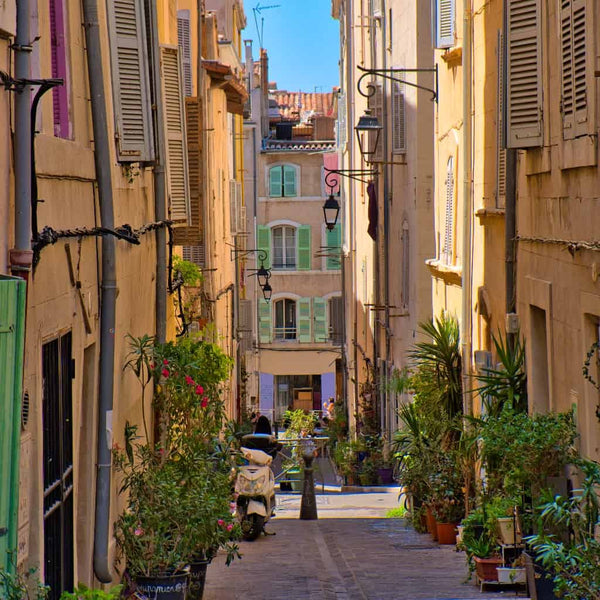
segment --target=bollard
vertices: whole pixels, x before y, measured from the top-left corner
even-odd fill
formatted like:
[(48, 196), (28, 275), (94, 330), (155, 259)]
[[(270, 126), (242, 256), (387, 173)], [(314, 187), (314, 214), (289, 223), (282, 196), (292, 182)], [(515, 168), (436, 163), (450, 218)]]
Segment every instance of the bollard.
[(313, 469), (312, 465), (314, 457), (311, 453), (303, 455), (304, 465), (304, 470), (303, 489), (301, 501), (300, 515), (300, 519), (305, 520), (318, 520), (315, 492)]

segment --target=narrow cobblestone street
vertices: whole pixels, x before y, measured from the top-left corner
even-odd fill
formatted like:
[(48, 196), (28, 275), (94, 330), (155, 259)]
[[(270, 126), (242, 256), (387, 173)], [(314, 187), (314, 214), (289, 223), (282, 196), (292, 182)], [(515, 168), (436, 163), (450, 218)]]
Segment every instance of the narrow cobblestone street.
[[(447, 546), (440, 546), (427, 535), (417, 534), (401, 519), (380, 518), (395, 501), (395, 493), (377, 494), (318, 495), (319, 521), (298, 521), (299, 496), (281, 495), (278, 499), (280, 516), (269, 523), (267, 530), (277, 535), (259, 538), (256, 542), (240, 544), (243, 559), (226, 568), (223, 556), (218, 556), (208, 570), (205, 600), (398, 600), (469, 599), (516, 598), (515, 591), (481, 593), (473, 582), (464, 583), (467, 576), (464, 555)], [(344, 518), (352, 514), (368, 518)]]

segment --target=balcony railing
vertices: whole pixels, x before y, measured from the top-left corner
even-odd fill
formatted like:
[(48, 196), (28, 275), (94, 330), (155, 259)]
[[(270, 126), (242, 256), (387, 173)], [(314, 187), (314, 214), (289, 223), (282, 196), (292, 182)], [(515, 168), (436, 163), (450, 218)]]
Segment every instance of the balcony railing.
[(336, 141), (302, 140), (275, 140), (267, 139), (263, 141), (263, 151), (315, 151), (334, 150), (336, 147)]
[(273, 334), (274, 340), (297, 340), (297, 327), (274, 327)]

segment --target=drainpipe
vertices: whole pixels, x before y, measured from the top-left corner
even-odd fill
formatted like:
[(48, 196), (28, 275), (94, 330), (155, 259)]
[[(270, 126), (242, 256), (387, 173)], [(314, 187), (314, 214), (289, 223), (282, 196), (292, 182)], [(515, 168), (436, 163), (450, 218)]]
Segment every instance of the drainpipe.
[[(154, 179), (154, 199), (155, 221), (163, 221), (167, 218), (166, 199), (165, 138), (163, 125), (164, 121), (164, 111), (161, 86), (160, 55), (157, 22), (158, 24), (156, 2), (150, 2), (146, 5), (151, 9), (150, 22), (152, 26), (150, 45), (153, 75), (155, 122), (155, 136), (156, 158), (153, 171)], [(155, 328), (156, 338), (159, 343), (164, 343), (166, 339), (167, 299), (167, 270), (166, 247), (166, 231), (164, 227), (156, 229), (156, 274), (155, 291), (156, 295), (155, 318)]]
[[(112, 236), (104, 236), (102, 240), (102, 267), (100, 333), (100, 375), (98, 417), (95, 531), (93, 561), (95, 576), (104, 584), (112, 581), (108, 557), (110, 509), (112, 422), (115, 336), (116, 288), (116, 239)], [(111, 168), (112, 164), (109, 147), (107, 115), (106, 111), (102, 54), (98, 17), (97, 0), (83, 0), (83, 11), (90, 90), (95, 151), (94, 155), (96, 175), (98, 184), (100, 215), (102, 228), (114, 229)]]
[(463, 395), (463, 411), (465, 415), (471, 414), (471, 395), (469, 391), (470, 381), (472, 343), (471, 339), (472, 319), (471, 305), (472, 295), (472, 267), (471, 263), (472, 253), (472, 187), (471, 183), (472, 175), (472, 92), (471, 84), (472, 76), (471, 0), (465, 0), (463, 19), (463, 126), (462, 161), (464, 174), (463, 185), (463, 216), (462, 265), (462, 307), (461, 330), (462, 344), (461, 352), (462, 358)]
[[(26, 85), (16, 90), (14, 105), (15, 109), (14, 141), (15, 195), (15, 248), (10, 250), (10, 261), (12, 274), (27, 279), (31, 270), (33, 255), (31, 248), (31, 126), (31, 96), (30, 87)], [(16, 37), (13, 47), (15, 54), (14, 64), (15, 68), (15, 76), (17, 80), (30, 78), (30, 54), (32, 50), (30, 35), (30, 0), (17, 0), (17, 8)]]

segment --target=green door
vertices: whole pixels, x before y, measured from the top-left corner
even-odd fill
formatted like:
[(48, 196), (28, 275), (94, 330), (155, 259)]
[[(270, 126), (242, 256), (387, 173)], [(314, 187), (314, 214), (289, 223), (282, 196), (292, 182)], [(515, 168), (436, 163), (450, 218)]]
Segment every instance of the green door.
[(7, 552), (16, 552), (18, 526), (17, 522), (18, 506), (20, 430), (24, 340), (26, 285), (23, 279), (0, 276), (0, 374), (0, 453), (0, 528), (0, 567), (14, 573), (16, 565), (16, 554), (12, 554), (11, 561)]

